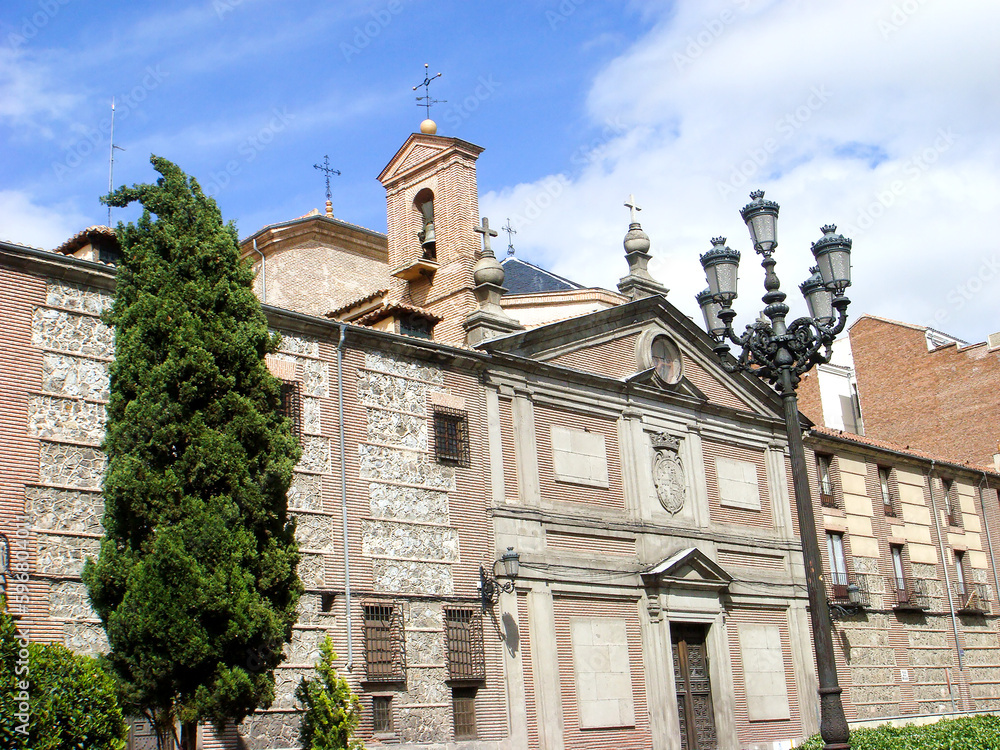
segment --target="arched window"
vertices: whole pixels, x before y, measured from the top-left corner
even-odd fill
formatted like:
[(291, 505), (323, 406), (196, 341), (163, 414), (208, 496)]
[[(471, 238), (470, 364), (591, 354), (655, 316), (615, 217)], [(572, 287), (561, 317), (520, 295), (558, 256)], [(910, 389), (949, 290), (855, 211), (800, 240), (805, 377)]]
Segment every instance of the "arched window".
[(431, 260), (436, 260), (436, 245), (434, 221), (434, 194), (428, 187), (419, 191), (414, 199), (414, 206), (420, 214), (422, 227), (418, 234), (418, 238), (421, 244), (424, 259)]

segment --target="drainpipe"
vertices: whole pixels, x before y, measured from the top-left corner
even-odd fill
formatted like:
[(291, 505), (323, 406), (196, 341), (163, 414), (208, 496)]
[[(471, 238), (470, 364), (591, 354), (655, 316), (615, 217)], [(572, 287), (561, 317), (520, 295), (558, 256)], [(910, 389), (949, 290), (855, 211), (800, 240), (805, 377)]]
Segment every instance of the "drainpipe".
[(257, 247), (257, 241), (255, 237), (253, 240), (253, 250), (260, 256), (261, 262), (261, 272), (260, 272), (262, 284), (261, 304), (266, 304), (266, 284), (265, 261), (265, 256)]
[(343, 534), (343, 549), (345, 584), (345, 613), (348, 657), (346, 667), (349, 672), (353, 671), (353, 647), (352, 610), (349, 555), (349, 538), (347, 496), (346, 454), (345, 441), (343, 374), (343, 349), (346, 338), (346, 325), (341, 322), (339, 340), (337, 348), (337, 377), (340, 469)]
[(978, 491), (981, 509), (983, 516), (983, 523), (986, 533), (990, 559), (994, 580), (996, 595), (1000, 598), (1000, 579), (998, 579), (998, 575), (990, 531), (990, 524), (987, 519), (984, 494), (983, 491), (983, 484), (987, 482), (987, 475), (982, 471), (982, 478), (979, 484)]
[[(927, 476), (932, 514), (934, 519), (944, 573), (949, 608), (955, 641), (960, 671), (964, 671), (963, 651), (960, 645), (958, 628), (952, 592), (950, 584), (949, 567), (945, 552), (940, 526), (940, 520), (934, 500), (934, 494), (932, 481), (936, 460), (932, 458), (930, 471)], [(954, 712), (955, 706), (954, 690), (949, 690)]]

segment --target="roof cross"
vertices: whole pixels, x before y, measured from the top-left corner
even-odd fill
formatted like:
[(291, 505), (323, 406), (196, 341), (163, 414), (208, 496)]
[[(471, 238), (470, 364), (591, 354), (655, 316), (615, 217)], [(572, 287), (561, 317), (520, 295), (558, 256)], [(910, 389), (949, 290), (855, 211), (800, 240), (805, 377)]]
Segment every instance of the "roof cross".
[(474, 231), (483, 235), (483, 248), (482, 255), (490, 257), (495, 257), (494, 252), (492, 251), (490, 237), (498, 237), (498, 232), (490, 228), (488, 218), (482, 217), (482, 225), (474, 228)]
[(516, 253), (512, 244), (512, 235), (518, 232), (511, 227), (509, 218), (508, 216), (506, 225), (501, 228), (508, 234), (508, 242), (507, 255), (512, 256)]
[(637, 223), (637, 219), (636, 212), (643, 210), (637, 204), (634, 198), (634, 194), (630, 194), (627, 201), (623, 204), (630, 209), (631, 219), (631, 223)]
[(316, 164), (312, 165), (317, 169), (325, 173), (326, 185), (326, 195), (327, 201), (332, 201), (332, 196), (330, 184), (330, 179), (331, 175), (341, 175), (341, 172), (330, 167), (328, 155), (325, 155), (323, 165)]
[(425, 78), (423, 82), (411, 88), (415, 91), (420, 87), (423, 86), (425, 90), (425, 95), (421, 97), (417, 97), (417, 106), (425, 106), (427, 119), (430, 119), (429, 111), (432, 104), (445, 102), (448, 100), (436, 100), (431, 98), (429, 94), (429, 86), (431, 82), (442, 75), (440, 72), (431, 78), (428, 71), (429, 65), (425, 62)]

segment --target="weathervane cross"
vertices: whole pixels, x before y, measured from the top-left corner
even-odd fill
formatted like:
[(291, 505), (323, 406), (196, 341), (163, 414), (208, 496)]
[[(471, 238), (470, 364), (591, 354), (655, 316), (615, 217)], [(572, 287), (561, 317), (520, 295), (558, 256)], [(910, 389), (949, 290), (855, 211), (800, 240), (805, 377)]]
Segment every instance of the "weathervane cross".
[(431, 82), (442, 75), (440, 72), (431, 78), (428, 71), (429, 65), (425, 62), (425, 77), (424, 81), (416, 86), (412, 87), (412, 90), (415, 91), (422, 86), (425, 88), (425, 95), (421, 97), (416, 97), (417, 101), (417, 106), (424, 106), (426, 109), (426, 117), (430, 120), (430, 108), (432, 104), (445, 102), (448, 100), (436, 100), (431, 98), (429, 94), (429, 86)]
[(631, 217), (631, 223), (637, 223), (636, 212), (643, 210), (637, 204), (634, 198), (634, 194), (630, 194), (627, 201), (624, 204), (624, 206), (629, 208)]
[(491, 247), (491, 242), (490, 237), (498, 237), (498, 232), (490, 228), (488, 218), (482, 217), (482, 225), (474, 228), (474, 231), (483, 235), (483, 256), (495, 257)]
[(507, 256), (514, 256), (515, 252), (512, 242), (512, 235), (518, 232), (511, 227), (509, 218), (508, 216), (506, 225), (501, 228), (508, 234), (508, 241)]
[(316, 164), (312, 165), (317, 169), (325, 173), (326, 187), (326, 195), (327, 201), (332, 201), (332, 196), (330, 182), (330, 175), (341, 175), (341, 171), (330, 168), (328, 155), (325, 155), (323, 165)]

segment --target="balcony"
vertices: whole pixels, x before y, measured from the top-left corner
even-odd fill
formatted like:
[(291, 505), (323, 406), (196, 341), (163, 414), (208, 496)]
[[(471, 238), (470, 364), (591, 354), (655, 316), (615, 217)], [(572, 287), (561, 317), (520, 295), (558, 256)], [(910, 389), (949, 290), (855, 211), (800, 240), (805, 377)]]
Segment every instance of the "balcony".
[(866, 581), (844, 573), (831, 573), (829, 577), (828, 603), (835, 612), (842, 614), (850, 614), (861, 611), (871, 606), (869, 589)]
[(956, 611), (961, 614), (991, 614), (990, 592), (989, 587), (983, 584), (969, 583), (964, 584), (956, 583), (954, 589)]
[(886, 603), (896, 610), (925, 611), (930, 608), (929, 600), (923, 581), (894, 577), (888, 577), (886, 581)]

